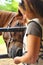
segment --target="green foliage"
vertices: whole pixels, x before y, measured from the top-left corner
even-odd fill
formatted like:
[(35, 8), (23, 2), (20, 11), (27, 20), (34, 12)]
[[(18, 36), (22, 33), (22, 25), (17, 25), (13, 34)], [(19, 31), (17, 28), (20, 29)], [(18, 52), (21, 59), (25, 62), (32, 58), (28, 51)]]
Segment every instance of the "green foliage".
[(9, 0), (6, 1), (8, 2), (5, 2), (5, 5), (0, 5), (0, 10), (12, 11), (14, 12), (18, 11), (18, 5), (19, 3), (14, 0), (12, 0), (8, 3)]
[(3, 39), (3, 36), (1, 34), (0, 39), (0, 44), (1, 44), (5, 43)]

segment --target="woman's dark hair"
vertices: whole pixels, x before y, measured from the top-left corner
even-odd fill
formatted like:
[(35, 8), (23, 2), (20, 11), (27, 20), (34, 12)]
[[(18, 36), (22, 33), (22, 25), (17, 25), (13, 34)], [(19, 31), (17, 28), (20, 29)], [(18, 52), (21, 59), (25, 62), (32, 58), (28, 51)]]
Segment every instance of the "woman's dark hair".
[(36, 10), (37, 14), (39, 14), (42, 18), (43, 16), (43, 0), (27, 0), (29, 1), (27, 2), (31, 1), (30, 2), (35, 10)]
[[(28, 5), (33, 12), (33, 10), (31, 8), (30, 4), (29, 4), (30, 2), (33, 8), (36, 12), (38, 14), (42, 17), (43, 17), (43, 0), (26, 0)], [(24, 3), (24, 0), (21, 0), (21, 3), (18, 5), (22, 6), (23, 9), (26, 10)]]

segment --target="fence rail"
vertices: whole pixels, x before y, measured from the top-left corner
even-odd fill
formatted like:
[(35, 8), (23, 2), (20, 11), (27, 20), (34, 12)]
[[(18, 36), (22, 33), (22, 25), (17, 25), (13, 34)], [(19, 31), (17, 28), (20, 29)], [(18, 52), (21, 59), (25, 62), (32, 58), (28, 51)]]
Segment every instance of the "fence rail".
[(25, 30), (26, 28), (26, 26), (17, 26), (15, 27), (4, 28), (0, 28), (0, 32), (15, 32), (13, 31), (17, 32), (21, 32)]
[(0, 55), (0, 59), (4, 58), (2, 59), (6, 58), (9, 58), (8, 54), (2, 54), (4, 55)]

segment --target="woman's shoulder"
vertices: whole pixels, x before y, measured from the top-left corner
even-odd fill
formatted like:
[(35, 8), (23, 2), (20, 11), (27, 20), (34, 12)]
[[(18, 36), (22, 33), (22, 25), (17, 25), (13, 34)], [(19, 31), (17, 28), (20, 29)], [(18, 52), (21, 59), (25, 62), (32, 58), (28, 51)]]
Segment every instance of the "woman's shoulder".
[(30, 20), (30, 21), (27, 25), (27, 31), (26, 29), (27, 34), (30, 34), (40, 36), (42, 35), (42, 29), (40, 23), (38, 19), (34, 19)]
[(37, 18), (35, 18), (27, 21), (29, 22), (27, 24), (31, 23), (35, 23), (41, 26), (42, 26), (39, 19)]
[(28, 28), (28, 26), (31, 27), (36, 27), (40, 28), (40, 31), (42, 29), (42, 25), (40, 24), (40, 20), (37, 18), (33, 18), (35, 19), (27, 20), (29, 21), (27, 25)]

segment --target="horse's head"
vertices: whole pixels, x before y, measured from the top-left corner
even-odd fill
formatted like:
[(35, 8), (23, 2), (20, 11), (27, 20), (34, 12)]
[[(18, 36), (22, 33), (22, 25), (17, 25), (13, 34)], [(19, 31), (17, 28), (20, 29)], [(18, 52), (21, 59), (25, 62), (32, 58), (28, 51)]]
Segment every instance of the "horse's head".
[[(15, 58), (13, 57), (17, 56), (21, 56), (22, 54), (23, 41), (24, 31), (22, 32), (3, 32), (2, 35), (3, 33), (3, 37), (4, 39), (6, 44), (7, 50), (9, 57)], [(20, 26), (24, 26), (24, 23), (22, 23), (26, 20), (23, 19), (23, 16), (18, 14), (18, 15), (14, 17), (10, 23), (8, 23), (7, 27), (11, 27)]]
[[(21, 57), (22, 53), (23, 41), (24, 31), (22, 32), (4, 32), (2, 33), (3, 37), (4, 40), (6, 44), (7, 50), (9, 57), (15, 57), (15, 56), (20, 54)], [(24, 26), (24, 25), (26, 21), (26, 20), (23, 15), (22, 13), (23, 11), (22, 12), (19, 10), (18, 9), (18, 13), (13, 12), (1, 11), (0, 12), (0, 27), (9, 27), (20, 26)]]

